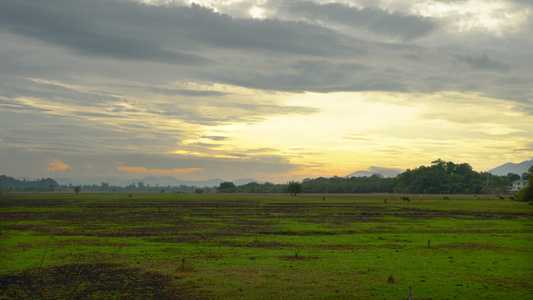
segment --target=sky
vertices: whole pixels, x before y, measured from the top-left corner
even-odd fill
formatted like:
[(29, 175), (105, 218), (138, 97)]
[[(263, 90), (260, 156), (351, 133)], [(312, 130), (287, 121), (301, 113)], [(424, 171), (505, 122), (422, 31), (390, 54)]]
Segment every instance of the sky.
[(221, 0), (189, 1), (173, 0), (0, 0), (0, 175), (54, 178), (142, 178), (148, 176), (171, 176), (185, 180), (252, 178), (276, 183), (320, 177), (344, 176), (356, 171), (380, 168), (412, 169), (438, 159), (469, 164), (477, 171), (485, 171), (508, 162), (521, 162), (533, 158), (533, 2), (529, 0), (397, 0), (295, 1), (267, 0), (255, 1)]

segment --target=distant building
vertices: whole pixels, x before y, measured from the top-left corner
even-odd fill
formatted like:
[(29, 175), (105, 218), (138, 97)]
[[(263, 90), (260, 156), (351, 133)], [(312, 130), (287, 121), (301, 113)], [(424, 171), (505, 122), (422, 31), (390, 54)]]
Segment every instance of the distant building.
[(513, 193), (517, 193), (522, 189), (528, 186), (529, 181), (527, 180), (515, 180), (517, 181), (513, 181), (512, 184), (510, 191)]

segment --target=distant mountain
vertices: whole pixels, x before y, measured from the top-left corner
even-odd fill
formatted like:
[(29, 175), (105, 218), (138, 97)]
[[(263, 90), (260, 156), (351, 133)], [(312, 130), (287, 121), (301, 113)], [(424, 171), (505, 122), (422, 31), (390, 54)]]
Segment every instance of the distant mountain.
[(357, 171), (348, 175), (344, 176), (345, 178), (356, 177), (362, 177), (367, 176), (367, 177), (371, 176), (375, 174), (379, 174), (385, 177), (395, 177), (399, 174), (400, 174), (405, 171), (404, 170), (395, 168), (388, 168), (382, 167), (370, 166), (368, 170), (368, 171), (363, 170)]
[(38, 180), (37, 178), (33, 178), (24, 176), (16, 178), (21, 181), (25, 180), (28, 181), (34, 181)]
[(510, 163), (510, 162), (497, 167), (490, 170), (487, 172), (495, 175), (504, 176), (508, 174), (508, 173), (512, 173), (520, 175), (520, 176), (528, 171), (529, 167), (533, 165), (533, 159), (528, 161), (524, 161), (520, 163), (514, 164), (516, 163)]
[[(183, 180), (170, 176), (157, 177), (153, 176), (147, 176), (147, 177), (136, 179), (127, 179), (105, 178), (92, 178), (84, 179), (62, 178), (57, 178), (55, 179), (59, 184), (66, 185), (70, 184), (75, 185), (101, 185), (102, 182), (106, 182), (113, 186), (120, 186), (124, 187), (134, 183), (142, 182), (146, 185), (155, 186), (157, 185), (162, 187), (167, 186), (181, 186), (179, 185), (202, 187), (208, 187), (219, 186), (222, 182), (230, 180), (223, 180), (218, 178), (202, 181), (191, 181)], [(243, 185), (250, 182), (259, 182), (254, 179), (249, 178), (245, 179), (239, 179), (232, 182), (236, 185)]]
[(244, 179), (239, 179), (232, 182), (237, 186), (244, 185), (251, 182), (261, 183), (263, 182), (260, 182), (252, 178), (248, 178)]

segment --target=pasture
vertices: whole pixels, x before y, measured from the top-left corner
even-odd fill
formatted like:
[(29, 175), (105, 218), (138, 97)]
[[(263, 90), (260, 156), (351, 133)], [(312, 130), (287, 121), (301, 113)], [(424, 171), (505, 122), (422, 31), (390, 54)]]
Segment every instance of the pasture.
[(0, 199), (0, 299), (55, 299), (60, 298), (97, 299), (134, 298), (200, 299), (408, 299), (410, 286), (415, 299), (533, 299), (533, 206), (523, 202), (503, 201), (492, 195), (489, 200), (479, 200), (470, 195), (423, 195), (423, 201), (410, 194), (411, 202), (398, 201), (400, 195), (355, 194), (343, 195), (321, 195), (177, 194), (120, 194), (2, 193)]

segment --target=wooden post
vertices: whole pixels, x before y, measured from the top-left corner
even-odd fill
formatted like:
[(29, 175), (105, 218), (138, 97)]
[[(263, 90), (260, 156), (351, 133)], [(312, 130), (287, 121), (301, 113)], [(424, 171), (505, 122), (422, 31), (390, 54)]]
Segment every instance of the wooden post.
[(430, 248), (430, 240), (428, 240), (428, 248)]
[(411, 286), (409, 286), (409, 300), (413, 300), (413, 290)]

